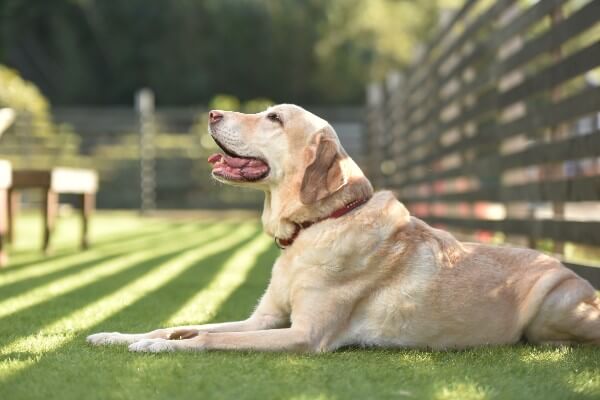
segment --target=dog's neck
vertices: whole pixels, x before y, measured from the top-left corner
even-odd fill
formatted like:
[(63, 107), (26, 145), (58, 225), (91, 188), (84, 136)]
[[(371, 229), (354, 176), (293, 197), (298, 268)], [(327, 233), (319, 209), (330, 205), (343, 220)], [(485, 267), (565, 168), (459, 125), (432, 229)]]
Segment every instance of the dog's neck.
[(350, 177), (347, 184), (337, 192), (328, 197), (310, 205), (303, 204), (298, 196), (293, 196), (298, 190), (293, 182), (287, 185), (283, 185), (266, 192), (262, 217), (263, 227), (266, 233), (273, 237), (284, 239), (290, 238), (296, 230), (296, 224), (301, 223), (318, 221), (327, 217), (336, 211), (355, 201), (370, 198), (373, 194), (373, 188), (369, 181), (361, 172)]

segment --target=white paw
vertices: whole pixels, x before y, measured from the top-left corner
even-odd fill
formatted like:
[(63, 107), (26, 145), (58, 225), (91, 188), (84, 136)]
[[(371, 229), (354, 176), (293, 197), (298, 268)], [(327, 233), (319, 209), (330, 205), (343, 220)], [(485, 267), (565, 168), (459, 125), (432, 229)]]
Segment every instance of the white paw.
[(175, 341), (164, 339), (143, 339), (133, 343), (128, 347), (130, 351), (135, 352), (151, 352), (155, 353), (160, 352), (171, 352), (176, 350), (176, 346)]
[(136, 341), (135, 335), (128, 334), (124, 334), (117, 332), (104, 332), (90, 335), (86, 338), (87, 342), (91, 344), (96, 346), (101, 345), (124, 344), (128, 344), (132, 343)]

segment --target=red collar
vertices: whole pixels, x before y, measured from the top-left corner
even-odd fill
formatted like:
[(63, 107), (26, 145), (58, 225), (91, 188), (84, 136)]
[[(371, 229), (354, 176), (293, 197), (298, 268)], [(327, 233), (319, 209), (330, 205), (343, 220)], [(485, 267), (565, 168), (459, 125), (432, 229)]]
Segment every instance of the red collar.
[(370, 200), (370, 198), (362, 198), (364, 199), (355, 200), (347, 204), (341, 208), (336, 210), (326, 217), (319, 219), (315, 221), (308, 221), (297, 223), (295, 223), (295, 230), (291, 237), (287, 239), (282, 239), (275, 236), (275, 243), (280, 249), (284, 249), (292, 245), (302, 229), (306, 229), (314, 224), (330, 218), (338, 218), (361, 206)]

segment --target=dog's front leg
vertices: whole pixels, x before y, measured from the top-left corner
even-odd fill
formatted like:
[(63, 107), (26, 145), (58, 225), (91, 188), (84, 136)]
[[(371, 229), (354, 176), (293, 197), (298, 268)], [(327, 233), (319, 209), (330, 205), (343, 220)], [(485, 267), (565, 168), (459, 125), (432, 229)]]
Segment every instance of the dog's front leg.
[(308, 289), (299, 291), (299, 300), (294, 303), (293, 322), (290, 328), (236, 332), (200, 332), (196, 337), (181, 340), (147, 339), (134, 343), (129, 346), (130, 351), (147, 352), (182, 351), (221, 350), (289, 351), (316, 352), (328, 351), (335, 349), (336, 337), (344, 330), (339, 328), (346, 323), (351, 307), (328, 297), (327, 291), (316, 291)]
[(133, 334), (114, 332), (106, 332), (94, 334), (87, 337), (87, 341), (91, 344), (96, 345), (121, 344), (131, 344), (141, 340), (168, 340), (175, 339), (179, 340), (192, 338), (196, 336), (200, 333), (213, 332), (233, 332), (256, 331), (278, 328), (289, 326), (289, 314), (281, 310), (272, 299), (270, 287), (261, 300), (255, 311), (247, 320), (240, 321), (199, 325), (191, 325), (157, 329), (150, 332)]
[(201, 333), (194, 338), (181, 340), (148, 339), (135, 342), (129, 346), (129, 351), (144, 352), (192, 351), (211, 350), (245, 350), (268, 351), (321, 351), (306, 331), (292, 328), (279, 329), (245, 332), (227, 332)]

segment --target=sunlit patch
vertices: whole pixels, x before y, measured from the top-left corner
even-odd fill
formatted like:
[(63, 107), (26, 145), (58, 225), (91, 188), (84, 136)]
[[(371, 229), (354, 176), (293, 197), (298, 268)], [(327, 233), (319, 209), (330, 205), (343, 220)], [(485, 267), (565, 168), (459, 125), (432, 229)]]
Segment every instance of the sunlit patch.
[[(139, 263), (186, 247), (198, 241), (198, 237), (192, 237), (185, 241), (177, 241), (169, 243), (157, 249), (152, 247), (129, 254), (119, 258), (99, 263), (78, 273), (69, 275), (64, 278), (56, 280), (21, 294), (0, 302), (0, 318), (2, 318), (56, 297), (70, 292), (134, 266)], [(225, 232), (228, 227), (223, 225), (218, 225), (204, 231), (199, 241), (203, 242)]]
[(600, 393), (600, 375), (597, 370), (592, 368), (591, 370), (586, 370), (582, 371), (578, 370), (569, 373), (564, 376), (566, 380), (572, 388), (574, 392), (582, 394), (596, 393)]
[(522, 362), (531, 363), (540, 363), (551, 362), (553, 363), (561, 361), (573, 350), (568, 347), (553, 347), (551, 348), (543, 348), (531, 349), (533, 350), (520, 356)]
[(491, 389), (482, 388), (479, 384), (462, 382), (460, 383), (452, 383), (437, 390), (431, 398), (441, 400), (459, 399), (464, 400), (481, 400), (489, 398), (493, 395)]
[(238, 248), (225, 263), (209, 285), (185, 303), (169, 320), (167, 325), (173, 325), (196, 324), (203, 323), (211, 319), (217, 312), (221, 306), (239, 286), (243, 284), (247, 276), (260, 254), (272, 245), (272, 239), (263, 234), (244, 246)]
[(170, 229), (166, 231), (164, 229), (152, 231), (157, 234), (150, 237), (144, 236), (131, 240), (118, 241), (115, 243), (99, 246), (95, 246), (92, 250), (81, 253), (59, 257), (51, 260), (38, 262), (26, 267), (11, 271), (10, 267), (0, 275), (0, 288), (7, 285), (27, 279), (35, 278), (71, 268), (76, 267), (79, 265), (112, 255), (115, 255), (163, 237), (171, 236), (174, 234), (183, 234), (192, 230), (192, 226), (185, 226), (181, 228)]
[[(140, 299), (163, 286), (200, 261), (215, 254), (225, 251), (256, 234), (256, 224), (246, 223), (234, 231), (218, 240), (214, 240), (175, 256), (155, 269), (142, 276), (120, 289), (41, 328), (36, 334), (18, 339), (6, 345), (0, 349), (0, 358), (15, 353), (24, 353), (37, 354), (38, 359), (45, 353), (53, 351), (78, 337), (82, 333), (98, 325), (103, 321), (119, 312)], [(5, 381), (33, 364), (39, 360), (26, 358), (18, 360), (12, 360), (10, 369), (4, 370), (5, 363), (2, 367), (3, 372), (0, 376), (0, 381)], [(231, 227), (222, 226), (227, 230)]]

